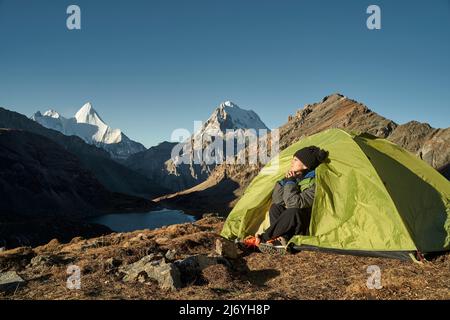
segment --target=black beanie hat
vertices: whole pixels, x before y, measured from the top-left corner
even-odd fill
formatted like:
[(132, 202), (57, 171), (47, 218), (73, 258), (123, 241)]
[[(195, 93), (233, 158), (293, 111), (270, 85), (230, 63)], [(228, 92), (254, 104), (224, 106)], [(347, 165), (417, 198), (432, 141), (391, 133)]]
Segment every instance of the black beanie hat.
[(304, 148), (297, 151), (294, 155), (297, 158), (302, 161), (302, 162), (308, 169), (309, 170), (313, 170), (328, 157), (328, 152), (321, 149), (315, 146), (310, 146), (305, 148)]

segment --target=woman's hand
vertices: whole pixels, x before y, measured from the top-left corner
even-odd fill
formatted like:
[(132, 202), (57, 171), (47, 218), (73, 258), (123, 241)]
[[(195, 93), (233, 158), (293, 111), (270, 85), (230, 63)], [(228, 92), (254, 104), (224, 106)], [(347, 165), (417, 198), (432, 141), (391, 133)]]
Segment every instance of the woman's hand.
[(299, 173), (291, 170), (289, 170), (286, 175), (286, 178), (294, 178), (299, 176)]

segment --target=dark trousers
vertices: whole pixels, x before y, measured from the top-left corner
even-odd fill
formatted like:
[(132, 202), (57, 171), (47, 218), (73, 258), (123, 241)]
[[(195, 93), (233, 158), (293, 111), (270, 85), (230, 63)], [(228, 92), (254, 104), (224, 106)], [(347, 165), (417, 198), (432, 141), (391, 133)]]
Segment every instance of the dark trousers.
[(269, 211), (270, 226), (261, 236), (262, 241), (267, 241), (282, 236), (288, 240), (295, 235), (306, 234), (309, 228), (311, 213), (311, 208), (300, 209), (298, 208), (291, 208), (287, 209), (283, 206), (279, 204), (272, 204)]

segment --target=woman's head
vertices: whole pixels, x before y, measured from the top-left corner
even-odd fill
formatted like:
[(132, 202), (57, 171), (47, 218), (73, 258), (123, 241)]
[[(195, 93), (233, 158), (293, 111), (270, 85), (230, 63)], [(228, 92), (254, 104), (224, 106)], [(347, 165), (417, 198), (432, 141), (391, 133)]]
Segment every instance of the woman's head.
[(310, 146), (299, 150), (295, 153), (291, 163), (291, 171), (298, 172), (314, 170), (319, 164), (325, 161), (328, 156), (328, 152), (319, 148), (315, 146)]

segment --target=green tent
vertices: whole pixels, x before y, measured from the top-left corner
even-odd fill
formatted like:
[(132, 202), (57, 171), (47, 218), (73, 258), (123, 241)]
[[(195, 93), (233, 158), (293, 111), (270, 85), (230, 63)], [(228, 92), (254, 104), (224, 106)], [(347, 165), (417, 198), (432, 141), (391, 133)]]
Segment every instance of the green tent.
[(308, 235), (296, 235), (288, 242), (296, 249), (320, 250), (362, 255), (407, 258), (413, 253), (429, 253), (450, 250), (450, 182), (429, 165), (414, 155), (395, 144), (383, 139), (365, 133), (359, 134), (338, 129), (329, 129), (296, 142), (284, 150), (267, 165), (251, 183), (228, 217), (221, 234), (225, 238), (232, 240), (240, 239), (264, 230), (268, 225), (268, 210), (270, 206), (272, 190), (276, 182), (283, 177), (289, 168), (292, 157), (297, 150), (307, 146), (315, 145), (330, 152), (328, 160), (316, 169), (316, 192)]

